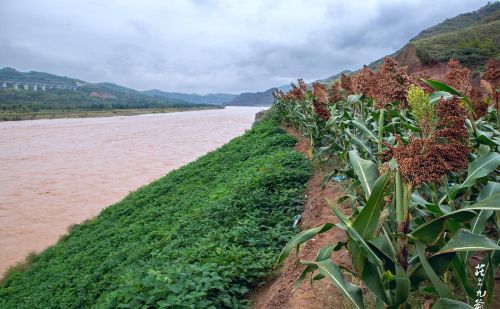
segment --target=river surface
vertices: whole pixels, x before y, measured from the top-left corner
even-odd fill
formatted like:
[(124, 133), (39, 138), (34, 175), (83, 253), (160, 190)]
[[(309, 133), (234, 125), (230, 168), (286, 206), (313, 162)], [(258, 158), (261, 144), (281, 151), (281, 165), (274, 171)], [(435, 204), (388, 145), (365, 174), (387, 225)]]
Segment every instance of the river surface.
[(23, 259), (30, 252), (39, 251), (56, 242), (69, 226), (96, 215), (105, 207), (120, 200), (130, 192), (219, 147), (251, 127), (256, 113), (264, 108), (257, 107), (229, 107), (223, 110), (215, 110), (101, 118), (40, 120), (9, 122), (0, 122), (0, 275), (9, 266)]

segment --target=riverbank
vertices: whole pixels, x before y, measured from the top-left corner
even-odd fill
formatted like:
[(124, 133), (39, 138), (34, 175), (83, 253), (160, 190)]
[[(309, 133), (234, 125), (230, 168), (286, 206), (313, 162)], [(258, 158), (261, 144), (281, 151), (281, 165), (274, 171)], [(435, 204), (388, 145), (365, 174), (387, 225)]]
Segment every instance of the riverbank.
[(129, 116), (145, 114), (170, 113), (175, 112), (194, 111), (218, 109), (223, 109), (224, 107), (217, 105), (205, 106), (181, 107), (160, 108), (138, 109), (116, 109), (94, 110), (47, 110), (42, 110), (38, 112), (14, 112), (0, 111), (0, 121), (34, 120), (39, 119), (54, 119), (77, 118), (93, 118), (102, 117), (125, 116)]
[(311, 173), (310, 162), (302, 155), (294, 151), (295, 140), (278, 127), (278, 119), (271, 117), (256, 124), (252, 130), (199, 159), (132, 193), (120, 202), (108, 207), (96, 217), (76, 226), (55, 245), (32, 257), (28, 262), (10, 270), (0, 285), (0, 306), (4, 308), (22, 307), (115, 307), (127, 305), (133, 307), (151, 306), (160, 307), (191, 306), (196, 308), (217, 307), (235, 307), (247, 304), (246, 294), (258, 282), (269, 275), (277, 255), (284, 245), (297, 230), (292, 228), (294, 216), (302, 210), (303, 191)]

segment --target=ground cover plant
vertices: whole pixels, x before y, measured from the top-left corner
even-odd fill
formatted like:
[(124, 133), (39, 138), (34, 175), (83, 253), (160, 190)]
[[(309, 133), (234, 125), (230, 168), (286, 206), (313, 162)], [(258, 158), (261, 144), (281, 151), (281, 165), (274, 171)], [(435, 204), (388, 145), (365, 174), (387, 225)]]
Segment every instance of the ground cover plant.
[[(494, 58), (488, 61), (481, 83), (472, 84), (470, 70), (451, 59), (444, 81), (428, 80), (412, 76), (392, 58), (386, 57), (377, 73), (366, 67), (351, 77), (342, 76), (341, 80), (330, 85), (315, 83), (311, 89), (301, 79), (288, 93), (276, 92), (274, 106), (284, 123), (294, 127), (309, 138), (317, 160), (333, 160), (337, 164), (325, 180), (347, 178), (346, 195), (330, 203), (332, 210), (339, 219), (337, 224), (330, 223), (299, 233), (284, 248), (279, 257), (280, 264), (301, 245), (317, 235), (336, 227), (346, 231), (349, 240), (332, 244), (321, 249), (314, 260), (300, 260), (305, 269), (297, 281), (297, 286), (309, 277), (311, 282), (322, 279), (330, 280), (356, 308), (365, 308), (367, 299), (375, 299), (376, 308), (409, 308), (411, 298), (418, 294), (426, 302), (417, 305), (435, 308), (491, 308), (495, 274), (500, 261), (499, 231), (500, 227), (500, 187), (498, 167), (500, 163), (500, 137), (498, 111), (498, 93), (500, 89), (500, 62)], [(352, 263), (352, 270), (337, 265), (330, 259), (332, 252), (347, 247)], [(339, 211), (336, 203), (350, 203), (354, 212), (349, 218)]]
[(311, 173), (310, 163), (305, 157), (292, 150), (295, 140), (278, 127), (279, 121), (274, 117), (269, 117), (255, 125), (253, 129), (217, 150), (132, 193), (120, 202), (107, 208), (97, 217), (75, 226), (57, 244), (30, 258), (30, 264), (11, 269), (0, 285), (0, 308), (7, 308), (206, 308), (237, 308), (248, 305), (245, 295), (256, 282), (269, 274), (276, 255), (294, 233), (293, 218), (300, 210), (303, 200), (303, 189)]

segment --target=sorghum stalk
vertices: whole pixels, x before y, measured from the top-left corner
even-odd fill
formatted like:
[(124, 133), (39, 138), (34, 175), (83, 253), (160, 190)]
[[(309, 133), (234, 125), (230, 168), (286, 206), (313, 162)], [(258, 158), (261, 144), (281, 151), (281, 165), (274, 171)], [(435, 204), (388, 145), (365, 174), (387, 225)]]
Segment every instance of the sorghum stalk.
[(396, 185), (396, 223), (398, 236), (397, 241), (398, 248), (397, 253), (397, 258), (403, 269), (407, 270), (408, 264), (408, 239), (406, 235), (408, 233), (409, 225), (409, 205), (411, 194), (411, 184), (403, 181), (399, 168), (396, 172), (395, 187)]
[(383, 108), (379, 109), (380, 112), (378, 124), (378, 154), (380, 155), (382, 152), (382, 146), (383, 130), (384, 124), (385, 110), (386, 109)]

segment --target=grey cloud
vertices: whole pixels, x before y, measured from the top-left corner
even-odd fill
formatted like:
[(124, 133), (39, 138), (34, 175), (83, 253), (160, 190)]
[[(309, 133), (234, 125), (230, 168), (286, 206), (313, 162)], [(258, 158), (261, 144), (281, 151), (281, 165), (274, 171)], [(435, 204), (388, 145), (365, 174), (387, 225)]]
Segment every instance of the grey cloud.
[(333, 1), (323, 0), (311, 1), (287, 0), (265, 1), (202, 0), (86, 1), (71, 1), (55, 0), (48, 2), (32, 0), (0, 2), (0, 66), (13, 66), (20, 70), (36, 70), (74, 77), (92, 82), (110, 81), (141, 90), (155, 88), (171, 91), (194, 92), (198, 93), (256, 91), (287, 83), (300, 76), (309, 81), (326, 77), (345, 69), (354, 69), (393, 52), (422, 30), (449, 17), (478, 8), (487, 2), (445, 0), (441, 1), (420, 0), (404, 1), (387, 0), (353, 1)]

